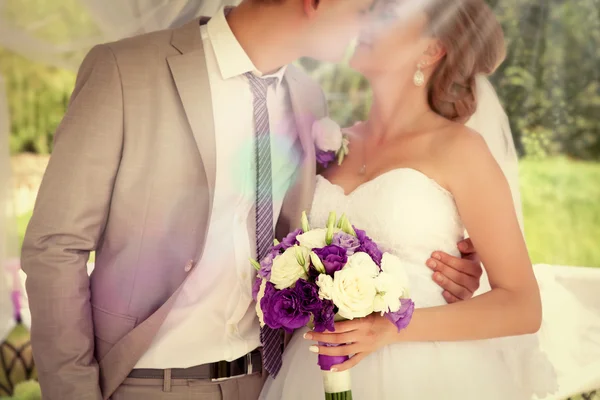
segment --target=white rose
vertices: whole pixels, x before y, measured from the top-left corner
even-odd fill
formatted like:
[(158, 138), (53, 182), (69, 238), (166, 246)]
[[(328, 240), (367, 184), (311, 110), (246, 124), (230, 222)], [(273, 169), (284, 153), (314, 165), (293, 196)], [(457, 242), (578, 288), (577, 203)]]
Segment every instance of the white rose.
[(263, 279), (261, 283), (257, 297), (255, 308), (257, 315), (259, 319), (260, 326), (263, 327), (265, 326), (264, 319), (264, 314), (261, 307), (261, 300), (264, 296), (266, 288), (267, 280)]
[(276, 257), (272, 265), (270, 282), (273, 283), (276, 288), (280, 290), (293, 286), (299, 278), (303, 278), (307, 279), (308, 277), (306, 273), (305, 267), (298, 262), (297, 251), (300, 251), (304, 257), (304, 260), (309, 260), (309, 250), (301, 246), (294, 246), (289, 248), (282, 254)]
[(326, 246), (326, 238), (327, 230), (323, 228), (317, 228), (319, 229), (314, 229), (302, 234), (298, 235), (296, 238), (300, 245), (309, 249), (321, 248)]
[(367, 253), (363, 252), (358, 252), (348, 257), (348, 261), (344, 269), (357, 269), (368, 276), (374, 278), (378, 275), (380, 271), (377, 265)]
[(333, 279), (330, 275), (322, 274), (317, 277), (316, 283), (319, 288), (319, 296), (321, 299), (332, 300), (333, 287), (334, 283)]
[(318, 149), (324, 151), (338, 151), (342, 146), (343, 137), (340, 126), (334, 121), (329, 118), (323, 118), (314, 122), (312, 128), (312, 136)]
[(388, 312), (395, 312), (401, 307), (400, 299), (408, 296), (408, 277), (399, 258), (389, 253), (384, 253), (382, 259), (382, 271), (375, 279), (375, 283), (377, 294), (375, 301), (374, 311), (383, 313)]
[(358, 268), (345, 268), (334, 273), (334, 282), (332, 290), (332, 300), (339, 310), (339, 315), (347, 319), (359, 318), (364, 317), (370, 314), (374, 311), (374, 301), (376, 294), (375, 282), (373, 278)]
[(403, 287), (397, 284), (396, 276), (387, 272), (383, 271), (375, 278), (375, 285), (377, 293), (374, 303), (374, 311), (384, 313), (389, 311), (394, 312), (398, 310), (401, 306), (400, 299), (404, 293)]
[(398, 290), (402, 290), (404, 296), (408, 297), (409, 279), (406, 270), (401, 261), (398, 257), (393, 255), (389, 253), (384, 253), (382, 257), (381, 266), (381, 270), (394, 276), (395, 286), (399, 288)]

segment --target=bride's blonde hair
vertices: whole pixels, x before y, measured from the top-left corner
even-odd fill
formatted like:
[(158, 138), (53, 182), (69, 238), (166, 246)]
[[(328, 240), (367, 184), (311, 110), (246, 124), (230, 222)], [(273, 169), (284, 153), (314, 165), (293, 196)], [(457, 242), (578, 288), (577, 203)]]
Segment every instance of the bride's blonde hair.
[(428, 83), (430, 105), (435, 112), (450, 120), (464, 122), (476, 111), (476, 96), (475, 78), (478, 74), (491, 75), (505, 58), (506, 51), (502, 27), (489, 6), (482, 0), (426, 0), (426, 12), (429, 19), (428, 34), (438, 39), (447, 53), (437, 66)]

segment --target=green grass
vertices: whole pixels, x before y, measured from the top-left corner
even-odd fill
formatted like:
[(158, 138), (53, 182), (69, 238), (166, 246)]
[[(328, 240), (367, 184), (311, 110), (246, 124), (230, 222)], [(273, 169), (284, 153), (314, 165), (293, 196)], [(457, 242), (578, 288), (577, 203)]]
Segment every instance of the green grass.
[[(520, 169), (522, 198), (524, 212), (526, 237), (533, 263), (544, 263), (562, 265), (600, 267), (600, 163), (589, 163), (557, 158), (542, 160), (522, 160)], [(30, 215), (23, 215), (18, 218), (18, 231), (22, 239)]]
[(600, 267), (600, 163), (590, 163), (557, 159), (521, 161), (520, 178), (525, 224), (525, 235), (533, 263), (544, 263), (562, 265)]

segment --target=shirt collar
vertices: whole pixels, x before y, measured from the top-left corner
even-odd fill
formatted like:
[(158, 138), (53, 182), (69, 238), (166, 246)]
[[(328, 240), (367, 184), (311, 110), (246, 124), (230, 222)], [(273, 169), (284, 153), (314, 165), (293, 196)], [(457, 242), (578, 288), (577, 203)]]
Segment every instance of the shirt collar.
[(221, 75), (224, 80), (250, 72), (259, 77), (274, 77), (278, 79), (278, 86), (282, 82), (287, 66), (284, 66), (274, 73), (270, 74), (262, 74), (254, 65), (240, 44), (231, 30), (226, 19), (224, 7), (223, 6), (207, 24), (207, 30), (208, 36), (214, 51), (215, 56)]

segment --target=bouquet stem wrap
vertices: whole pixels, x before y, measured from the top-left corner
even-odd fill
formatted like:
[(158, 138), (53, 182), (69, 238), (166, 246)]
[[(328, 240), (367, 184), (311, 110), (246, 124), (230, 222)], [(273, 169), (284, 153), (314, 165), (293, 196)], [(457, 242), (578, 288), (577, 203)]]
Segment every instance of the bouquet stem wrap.
[[(351, 377), (350, 370), (348, 370), (337, 372), (330, 371), (331, 367), (342, 363), (348, 360), (349, 356), (336, 356), (318, 355), (318, 363), (322, 371), (323, 382), (325, 395), (325, 400), (352, 400), (351, 383)], [(335, 346), (335, 345), (320, 343), (320, 345)]]

